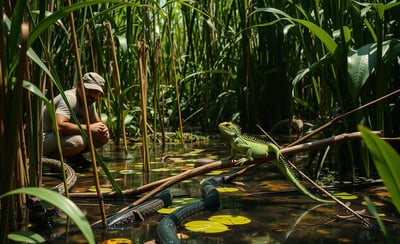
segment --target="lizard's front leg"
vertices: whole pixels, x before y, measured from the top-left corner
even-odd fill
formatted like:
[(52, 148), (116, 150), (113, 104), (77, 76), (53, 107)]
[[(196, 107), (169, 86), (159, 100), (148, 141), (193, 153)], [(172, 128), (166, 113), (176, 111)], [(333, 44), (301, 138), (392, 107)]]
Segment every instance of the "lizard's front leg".
[(254, 159), (252, 157), (253, 153), (253, 149), (250, 147), (248, 147), (245, 153), (245, 157), (240, 158), (237, 162), (236, 165), (241, 165), (246, 162)]

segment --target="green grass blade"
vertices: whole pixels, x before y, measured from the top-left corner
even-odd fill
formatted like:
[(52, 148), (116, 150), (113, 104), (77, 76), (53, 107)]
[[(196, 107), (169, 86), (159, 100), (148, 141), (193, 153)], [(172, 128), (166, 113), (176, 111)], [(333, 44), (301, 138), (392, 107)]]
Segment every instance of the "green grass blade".
[(400, 174), (400, 156), (388, 143), (384, 141), (364, 127), (359, 124), (358, 128), (362, 135), (362, 137), (366, 144), (370, 152), (376, 168), (379, 175), (382, 179), (391, 196), (394, 205), (400, 213), (400, 178), (398, 177)]
[(70, 217), (72, 221), (76, 224), (89, 243), (95, 243), (94, 235), (90, 225), (86, 217), (73, 201), (58, 193), (45, 188), (26, 187), (28, 188), (21, 188), (8, 192), (0, 197), (1, 198), (15, 194), (23, 194), (32, 195), (41, 199), (55, 206), (61, 210)]
[(386, 240), (389, 244), (393, 243), (393, 238), (392, 240), (391, 236), (383, 222), (379, 216), (377, 210), (371, 201), (367, 196), (365, 199), (366, 200), (368, 209), (370, 212), (375, 218)]

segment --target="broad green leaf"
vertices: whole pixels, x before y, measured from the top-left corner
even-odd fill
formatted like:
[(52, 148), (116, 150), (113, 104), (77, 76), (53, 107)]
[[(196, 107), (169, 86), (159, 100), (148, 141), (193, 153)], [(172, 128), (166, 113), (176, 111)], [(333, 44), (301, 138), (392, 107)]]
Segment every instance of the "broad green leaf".
[(78, 207), (69, 199), (62, 195), (58, 193), (45, 188), (26, 187), (28, 188), (21, 188), (8, 192), (0, 197), (1, 198), (15, 194), (23, 194), (32, 195), (41, 199), (48, 202), (64, 212), (64, 213), (68, 215), (71, 219), (77, 226), (88, 241), (90, 243), (95, 243), (94, 236), (90, 225), (86, 217)]
[(348, 73), (351, 78), (351, 84), (349, 84), (350, 91), (353, 98), (354, 99), (358, 97), (361, 89), (374, 70), (375, 68), (377, 58), (376, 57), (376, 44), (368, 44), (356, 50), (350, 50), (347, 58), (348, 64)]
[(400, 156), (388, 143), (381, 139), (376, 135), (372, 133), (366, 128), (360, 125), (359, 124), (358, 128), (362, 135), (362, 137), (366, 144), (370, 152), (376, 168), (386, 187), (391, 195), (392, 200), (394, 205), (400, 213), (400, 163)]

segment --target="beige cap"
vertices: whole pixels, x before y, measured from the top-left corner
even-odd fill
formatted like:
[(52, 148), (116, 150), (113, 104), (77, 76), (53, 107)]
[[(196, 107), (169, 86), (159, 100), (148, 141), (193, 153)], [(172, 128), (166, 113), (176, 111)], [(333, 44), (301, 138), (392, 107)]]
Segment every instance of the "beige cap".
[(84, 87), (87, 89), (97, 90), (101, 92), (101, 93), (105, 93), (103, 91), (104, 83), (105, 85), (105, 80), (98, 74), (94, 72), (88, 72), (90, 73), (86, 73), (83, 77)]

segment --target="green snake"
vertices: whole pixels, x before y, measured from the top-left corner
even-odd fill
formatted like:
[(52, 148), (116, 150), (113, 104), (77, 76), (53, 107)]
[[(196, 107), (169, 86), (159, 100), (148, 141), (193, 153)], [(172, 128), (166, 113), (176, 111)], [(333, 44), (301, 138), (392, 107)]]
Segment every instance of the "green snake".
[(202, 200), (198, 202), (188, 204), (176, 210), (170, 214), (164, 217), (159, 223), (157, 227), (156, 236), (156, 243), (166, 243), (177, 244), (181, 243), (177, 235), (177, 227), (187, 218), (199, 212), (207, 210), (217, 210), (220, 205), (219, 198), (219, 194), (214, 185), (220, 184), (224, 181), (224, 177), (213, 177), (207, 179), (203, 181), (202, 186)]

